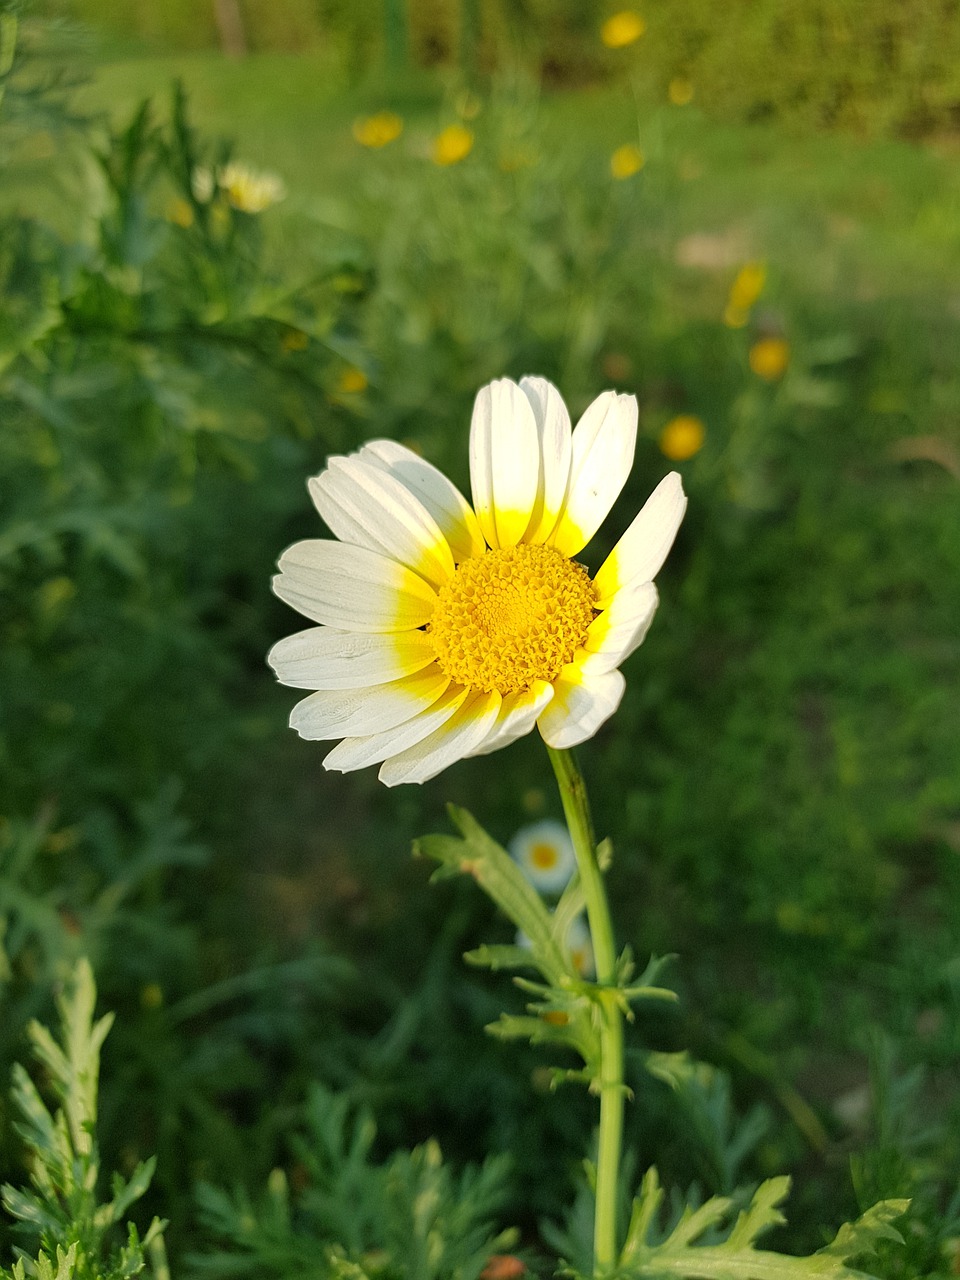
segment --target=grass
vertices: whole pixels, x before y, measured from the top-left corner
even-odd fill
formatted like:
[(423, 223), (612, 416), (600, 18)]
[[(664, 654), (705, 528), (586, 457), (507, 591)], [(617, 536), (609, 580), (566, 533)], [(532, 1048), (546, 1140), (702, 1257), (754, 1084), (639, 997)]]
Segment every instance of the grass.
[[(675, 242), (695, 233), (715, 236), (714, 259), (720, 267), (749, 254), (765, 257), (798, 288), (861, 299), (904, 298), (929, 313), (949, 294), (949, 280), (960, 268), (960, 242), (953, 233), (960, 210), (960, 171), (947, 154), (901, 142), (865, 142), (839, 135), (793, 135), (770, 126), (733, 126), (710, 121), (694, 105), (680, 108), (657, 104), (641, 83), (637, 98), (626, 84), (598, 89), (542, 95), (539, 120), (546, 152), (575, 149), (596, 159), (596, 181), (605, 183), (607, 156), (621, 142), (638, 141), (648, 157), (644, 181), (659, 183), (669, 208), (669, 232)], [(172, 78), (184, 80), (197, 118), (209, 130), (237, 138), (240, 155), (280, 172), (292, 192), (287, 212), (329, 213), (329, 204), (356, 184), (368, 160), (349, 133), (354, 116), (390, 105), (408, 122), (404, 147), (417, 165), (431, 135), (452, 115), (440, 79), (423, 74), (392, 94), (368, 85), (350, 86), (337, 63), (320, 55), (258, 54), (238, 63), (209, 52), (188, 55), (137, 58), (100, 64), (80, 98), (81, 105), (122, 120), (146, 94), (165, 100)]]

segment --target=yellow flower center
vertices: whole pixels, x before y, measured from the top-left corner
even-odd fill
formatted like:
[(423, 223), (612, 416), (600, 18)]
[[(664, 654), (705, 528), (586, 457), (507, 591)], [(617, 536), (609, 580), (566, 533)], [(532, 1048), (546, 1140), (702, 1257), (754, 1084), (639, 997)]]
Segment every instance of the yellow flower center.
[(537, 680), (553, 681), (583, 643), (595, 614), (596, 591), (584, 567), (547, 545), (523, 545), (489, 552), (461, 563), (439, 592), (438, 603), (427, 629), (433, 641), (438, 664), (451, 679), (470, 688), (507, 694), (528, 688)]
[(545, 843), (536, 843), (530, 851), (530, 860), (533, 867), (539, 871), (553, 870), (558, 861), (558, 856), (556, 846)]

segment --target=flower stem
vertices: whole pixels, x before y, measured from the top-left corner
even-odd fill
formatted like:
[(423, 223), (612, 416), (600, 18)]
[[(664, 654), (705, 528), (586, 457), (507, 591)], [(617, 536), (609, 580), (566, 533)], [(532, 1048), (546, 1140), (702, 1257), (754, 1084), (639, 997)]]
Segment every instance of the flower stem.
[(583, 776), (571, 751), (554, 749), (547, 747), (556, 778), (576, 857), (587, 910), (600, 993), (600, 1116), (594, 1238), (594, 1274), (598, 1276), (614, 1268), (617, 1258), (617, 1205), (624, 1102), (622, 1013), (614, 987), (616, 980), (616, 955), (613, 932), (603, 878), (597, 858), (596, 845)]

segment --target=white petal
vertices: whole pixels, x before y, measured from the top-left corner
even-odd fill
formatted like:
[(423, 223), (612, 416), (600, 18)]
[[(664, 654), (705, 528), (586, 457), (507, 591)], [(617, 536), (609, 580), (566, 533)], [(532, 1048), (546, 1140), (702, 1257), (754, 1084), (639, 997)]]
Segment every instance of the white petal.
[(377, 440), (364, 445), (360, 451), (360, 456), (385, 470), (404, 485), (422, 504), (432, 517), (449, 544), (456, 562), (482, 555), (486, 548), (479, 524), (472, 509), (455, 485), (434, 466), (401, 444), (388, 440)]
[(480, 746), (470, 753), (472, 756), (485, 755), (506, 746), (532, 731), (539, 716), (553, 697), (553, 686), (545, 681), (538, 681), (530, 689), (505, 696), (494, 728)]
[(304, 738), (312, 740), (332, 739), (349, 736), (362, 736), (391, 729), (428, 709), (440, 698), (450, 683), (449, 678), (435, 665), (425, 670), (400, 680), (356, 690), (319, 690), (295, 705), (290, 716), (290, 725)]
[(508, 379), (500, 379), (481, 389), (475, 400), (470, 435), (470, 471), (474, 505), (483, 535), (491, 547), (512, 547), (522, 540), (536, 506), (540, 485), (540, 448), (536, 422), (530, 402), (519, 386)]
[(584, 647), (588, 655), (581, 667), (590, 674), (598, 674), (616, 669), (643, 641), (651, 624), (658, 605), (658, 593), (653, 583), (647, 582), (617, 592), (608, 608), (601, 612), (589, 627)]
[(357, 456), (331, 458), (326, 469), (307, 483), (317, 509), (333, 533), (342, 541), (364, 547), (397, 560), (439, 587), (454, 573), (454, 562), (450, 548), (435, 520), (402, 483), (380, 467)]
[(554, 684), (554, 698), (539, 718), (538, 727), (546, 743), (556, 749), (565, 749), (579, 744), (593, 736), (597, 730), (617, 709), (625, 688), (625, 680), (619, 670), (597, 675), (585, 674), (576, 660), (567, 666)]
[(673, 543), (687, 505), (679, 473), (671, 472), (661, 481), (598, 571), (594, 580), (601, 607), (626, 585), (652, 580), (660, 569)]
[(450, 765), (470, 754), (488, 735), (495, 724), (502, 700), (499, 692), (477, 693), (467, 700), (446, 724), (437, 729), (421, 742), (387, 759), (379, 771), (379, 779), (389, 786), (405, 783), (422, 783), (437, 775)]
[(368, 736), (346, 738), (325, 757), (323, 763), (325, 768), (347, 772), (380, 762), (417, 744), (447, 722), (465, 701), (469, 691), (459, 685), (451, 685), (432, 707), (390, 730)]
[(436, 604), (436, 594), (423, 578), (397, 562), (367, 549), (329, 540), (306, 540), (292, 545), (279, 558), (280, 574), (273, 579), (273, 590), (282, 599), (313, 621), (343, 629), (384, 633), (409, 631), (429, 621)]
[(573, 433), (571, 475), (566, 507), (550, 540), (565, 555), (574, 556), (587, 544), (613, 506), (627, 479), (633, 462), (637, 430), (638, 410), (636, 397), (608, 391), (602, 394), (588, 407)]
[(565, 506), (569, 483), (572, 452), (570, 416), (562, 398), (556, 388), (548, 380), (538, 377), (524, 377), (519, 384), (528, 398), (534, 411), (540, 443), (542, 462), (540, 499), (537, 519), (532, 521), (523, 541), (536, 544), (545, 542), (553, 530)]
[(366, 687), (395, 680), (423, 669), (434, 660), (435, 650), (429, 636), (421, 630), (392, 634), (342, 632), (330, 627), (317, 627), (298, 632), (277, 642), (268, 654), (267, 660), (281, 684), (304, 689), (349, 689)]

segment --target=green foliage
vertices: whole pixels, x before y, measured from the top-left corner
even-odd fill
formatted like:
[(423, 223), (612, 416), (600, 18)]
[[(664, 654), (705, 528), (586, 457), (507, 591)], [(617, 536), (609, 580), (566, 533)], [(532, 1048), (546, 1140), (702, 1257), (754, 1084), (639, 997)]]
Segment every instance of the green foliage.
[(145, 1194), (154, 1172), (154, 1160), (139, 1162), (129, 1179), (113, 1174), (110, 1199), (102, 1199), (97, 1131), (97, 1109), (100, 1049), (112, 1023), (112, 1014), (93, 1021), (96, 992), (90, 965), (83, 959), (76, 966), (69, 986), (57, 1001), (62, 1028), (59, 1042), (38, 1022), (28, 1028), (35, 1056), (59, 1107), (52, 1113), (24, 1068), (14, 1067), (12, 1098), (20, 1118), (16, 1126), (30, 1162), (30, 1186), (19, 1190), (8, 1184), (2, 1188), (2, 1207), (18, 1224), (19, 1234), (39, 1250), (34, 1260), (29, 1250), (18, 1249), (19, 1257), (10, 1270), (0, 1268), (4, 1280), (25, 1280), (25, 1276), (54, 1280), (127, 1280), (145, 1270), (148, 1253), (162, 1261), (163, 1223), (155, 1217), (141, 1240), (135, 1224), (126, 1220), (129, 1208)]
[[(635, 966), (628, 948), (618, 958), (615, 986), (603, 986), (584, 980), (566, 944), (571, 920), (583, 910), (583, 893), (577, 877), (573, 877), (552, 913), (509, 854), (490, 837), (469, 813), (452, 805), (447, 809), (462, 838), (439, 835), (424, 836), (415, 842), (415, 852), (442, 863), (434, 878), (464, 873), (474, 878), (528, 941), (529, 946), (483, 946), (466, 954), (469, 962), (494, 969), (535, 968), (545, 980), (545, 985), (517, 977), (515, 983), (534, 999), (528, 1006), (528, 1017), (504, 1014), (488, 1030), (504, 1039), (525, 1038), (536, 1044), (546, 1044), (574, 1051), (583, 1061), (583, 1071), (554, 1070), (554, 1083), (577, 1078), (597, 1089), (600, 1075), (600, 1029), (602, 1001), (613, 1000), (630, 1016), (633, 1002), (675, 1000), (675, 992), (655, 984), (663, 963), (653, 958), (641, 975), (635, 977)], [(609, 846), (602, 859), (609, 863)]]
[(255, 1205), (243, 1191), (231, 1195), (207, 1184), (198, 1190), (199, 1211), (206, 1227), (222, 1242), (218, 1249), (193, 1258), (195, 1273), (217, 1277), (253, 1275), (271, 1277), (309, 1276), (332, 1280), (476, 1280), (491, 1255), (515, 1243), (515, 1232), (494, 1230), (492, 1219), (505, 1203), (509, 1189), (507, 1157), (492, 1157), (481, 1167), (455, 1174), (444, 1163), (437, 1143), (430, 1141), (410, 1152), (397, 1152), (380, 1164), (373, 1159), (375, 1125), (368, 1109), (353, 1113), (348, 1100), (316, 1086), (308, 1099), (306, 1134), (294, 1139), (294, 1174), (301, 1190), (291, 1192), (289, 1177), (279, 1168), (272, 1174), (265, 1194)]
[[(691, 80), (698, 106), (745, 121), (777, 117), (802, 128), (838, 127), (877, 134), (933, 135), (951, 130), (960, 99), (960, 37), (953, 7), (920, 0), (796, 0), (787, 7), (777, 0), (737, 0), (721, 8), (707, 0), (664, 0), (644, 12), (648, 32), (635, 46), (622, 50), (606, 50), (599, 37), (603, 19), (624, 6), (605, 0), (528, 0), (523, 6), (490, 0), (466, 8), (456, 0), (436, 0), (429, 5), (345, 5), (332, 0), (310, 5), (306, 0), (248, 0), (243, 8), (248, 46), (253, 50), (296, 50), (319, 46), (336, 47), (340, 64), (353, 69), (379, 65), (398, 41), (411, 63), (458, 63), (468, 75), (478, 59), (484, 67), (508, 67), (521, 56), (535, 73), (568, 85), (611, 79), (628, 68), (646, 90), (662, 101), (673, 76)], [(117, 37), (140, 40), (162, 49), (214, 48), (218, 38), (211, 12), (171, 0), (157, 13), (149, 6), (104, 5), (104, 0), (70, 0), (69, 12)], [(398, 38), (392, 31), (405, 7), (408, 19)]]
[[(886, 1257), (892, 1245), (902, 1255), (903, 1237), (893, 1225), (909, 1209), (909, 1200), (890, 1200), (879, 1202), (853, 1222), (844, 1224), (829, 1243), (810, 1255), (800, 1256), (755, 1247), (759, 1238), (787, 1222), (780, 1208), (789, 1193), (791, 1181), (787, 1176), (768, 1179), (753, 1191), (701, 1201), (693, 1189), (686, 1198), (674, 1195), (667, 1205), (656, 1167), (647, 1170), (632, 1205), (615, 1276), (671, 1276), (702, 1280), (731, 1280), (735, 1277), (749, 1277), (753, 1280), (789, 1280), (817, 1276), (839, 1280), (864, 1280), (876, 1274), (886, 1274)], [(589, 1192), (583, 1191), (578, 1198), (563, 1228), (545, 1223), (544, 1231), (552, 1246), (567, 1260), (564, 1270), (571, 1275), (589, 1275), (591, 1257)], [(884, 1265), (877, 1271), (878, 1254), (883, 1256)], [(871, 1264), (870, 1272), (858, 1269)]]
[[(639, 954), (681, 952), (670, 978), (685, 999), (644, 1002), (628, 1118), (634, 1148), (674, 1189), (668, 1219), (785, 1168), (803, 1169), (783, 1248), (809, 1254), (831, 1223), (881, 1198), (914, 1198), (904, 1250), (884, 1241), (875, 1269), (889, 1280), (949, 1274), (958, 1225), (958, 813), (956, 452), (955, 181), (931, 151), (798, 139), (775, 128), (719, 128), (709, 114), (750, 115), (758, 85), (777, 113), (815, 123), (840, 64), (827, 46), (808, 97), (789, 102), (796, 63), (771, 58), (767, 5), (749, 28), (710, 11), (710, 43), (675, 57), (685, 26), (646, 9), (648, 35), (622, 56), (602, 49), (591, 5), (552, 6), (550, 31), (606, 75), (632, 72), (638, 91), (545, 96), (525, 79), (480, 94), (472, 155), (448, 170), (430, 163), (429, 139), (463, 104), (421, 81), (400, 90), (403, 138), (377, 154), (354, 146), (349, 120), (383, 96), (325, 97), (344, 75), (324, 61), (181, 62), (198, 83), (193, 101), (245, 138), (238, 151), (191, 123), (182, 94), (149, 110), (119, 105), (172, 67), (144, 59), (98, 72), (112, 127), (54, 121), (26, 58), (38, 27), (24, 20), (0, 115), (0, 156), (31, 161), (3, 171), (0, 187), (0, 558), (0, 1060), (10, 1063), (22, 1028), (83, 951), (119, 1018), (98, 1133), (105, 1163), (129, 1170), (141, 1151), (159, 1153), (150, 1206), (171, 1218), (175, 1253), (198, 1252), (190, 1182), (237, 1183), (224, 1267), (326, 1268), (353, 1217), (302, 1219), (312, 1189), (295, 1158), (269, 1256), (271, 1195), (253, 1191), (286, 1153), (282, 1135), (316, 1077), (374, 1108), (380, 1136), (370, 1169), (436, 1135), (452, 1171), (499, 1148), (514, 1153), (509, 1216), (529, 1240), (573, 1193), (572, 1154), (588, 1147), (595, 1100), (549, 1086), (591, 1052), (595, 997), (562, 950), (562, 916), (580, 910), (575, 888), (552, 919), (526, 901), (491, 842), (441, 837), (451, 873), (465, 854), (502, 898), (499, 916), (461, 873), (428, 893), (406, 856), (411, 834), (436, 827), (441, 796), (473, 807), (500, 841), (549, 806), (537, 741), (453, 769), (434, 786), (386, 795), (369, 776), (324, 777), (314, 748), (282, 730), (290, 696), (272, 691), (261, 655), (292, 623), (266, 592), (272, 561), (286, 541), (321, 533), (303, 496), (303, 476), (368, 433), (402, 437), (467, 485), (465, 440), (476, 386), (501, 373), (551, 375), (576, 407), (610, 384), (642, 400), (636, 472), (589, 558), (595, 566), (667, 466), (657, 438), (674, 413), (696, 412), (707, 425), (704, 449), (680, 465), (692, 503), (664, 576), (658, 621), (630, 669), (623, 707), (590, 747), (591, 790), (618, 837), (609, 883), (619, 932)], [(256, 216), (193, 181), (248, 149), (282, 171), (291, 195)], [(328, 2), (342, 61), (376, 49), (378, 7)], [(722, 325), (724, 302), (739, 264), (765, 259), (766, 290), (743, 330)], [(769, 384), (751, 373), (748, 350), (765, 333), (789, 338), (789, 368)], [(642, 174), (617, 184), (608, 175), (610, 149), (636, 136), (648, 158)], [(897, 1047), (898, 1068), (867, 1075), (863, 1034), (879, 1023)], [(890, 75), (871, 127), (894, 128), (908, 80)], [(655, 107), (671, 74), (693, 74), (693, 108)], [(366, 1198), (356, 1257), (381, 1247)], [(441, 5), (428, 5), (410, 23), (417, 51)], [(832, 118), (859, 126), (861, 84)], [(196, 5), (134, 7), (166, 24)], [(346, 393), (338, 379), (348, 365), (364, 371), (368, 388)], [(929, 42), (934, 10), (895, 39)], [(249, 1250), (237, 1215), (247, 1202), (258, 1225)], [(531, 2), (518, 22), (535, 35), (546, 7)], [(536, 1044), (477, 1037), (486, 1022)], [(526, 970), (513, 993), (487, 967)], [(359, 981), (326, 953), (329, 943), (352, 955)], [(5, 1178), (18, 1155), (8, 1130), (0, 1143)], [(466, 976), (455, 956), (489, 937)], [(405, 1195), (427, 1175), (401, 1166)], [(864, 10), (863, 48), (881, 39)], [(516, 949), (516, 924), (538, 944)]]
[[(874, 1253), (880, 1240), (903, 1241), (891, 1223), (904, 1214), (909, 1201), (885, 1201), (876, 1205), (851, 1224), (844, 1224), (832, 1242), (809, 1257), (794, 1257), (755, 1248), (756, 1238), (786, 1221), (779, 1208), (790, 1188), (790, 1178), (772, 1178), (758, 1188), (748, 1206), (740, 1212), (730, 1229), (716, 1238), (722, 1223), (728, 1218), (734, 1201), (717, 1196), (696, 1209), (686, 1208), (675, 1226), (663, 1237), (657, 1231), (657, 1217), (663, 1196), (655, 1168), (646, 1173), (632, 1212), (617, 1274), (640, 1276), (677, 1276), (727, 1280), (735, 1276), (749, 1276), (759, 1280), (788, 1280), (793, 1277), (820, 1276), (841, 1280), (862, 1280), (867, 1273), (845, 1265)], [(706, 1235), (709, 1242), (697, 1244)]]

